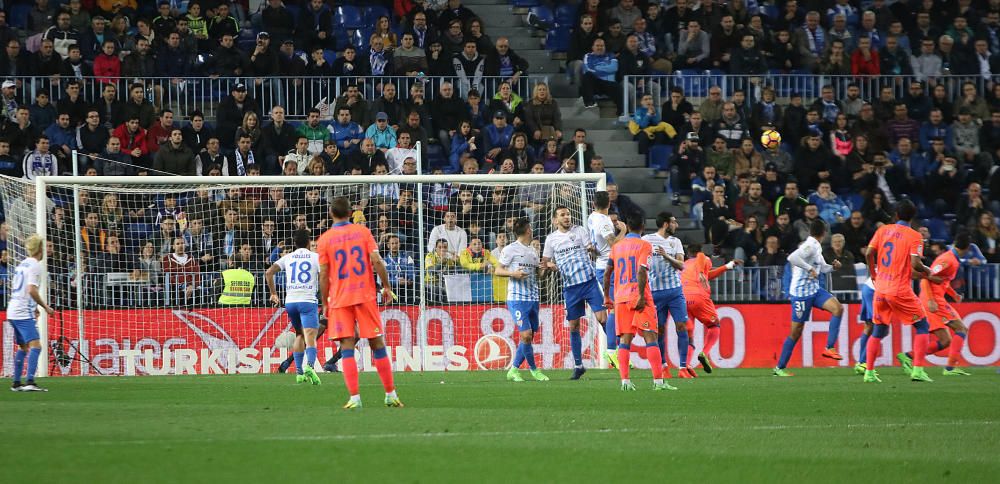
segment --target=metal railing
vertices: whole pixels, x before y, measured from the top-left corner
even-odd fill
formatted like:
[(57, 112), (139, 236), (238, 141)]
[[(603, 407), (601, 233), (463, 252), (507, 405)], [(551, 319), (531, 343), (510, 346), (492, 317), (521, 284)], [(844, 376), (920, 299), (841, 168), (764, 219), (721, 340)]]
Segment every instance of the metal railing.
[[(219, 307), (218, 300), (222, 288), (220, 272), (160, 273), (134, 278), (128, 273), (84, 273), (84, 305), (88, 309), (152, 308), (159, 307)], [(788, 301), (786, 289), (783, 285), (783, 268), (778, 266), (746, 267), (729, 271), (710, 282), (713, 300), (718, 303), (763, 303)], [(446, 271), (427, 270), (428, 279), (426, 301), (430, 304), (467, 304), (504, 303), (506, 286), (499, 287), (491, 275), (457, 269)], [(966, 301), (991, 301), (1000, 299), (1000, 264), (984, 264), (976, 267), (971, 266), (963, 267), (964, 274), (954, 286)], [(74, 274), (50, 274), (53, 302), (58, 307), (75, 307), (77, 281)], [(826, 274), (822, 285), (844, 302), (860, 302), (859, 277), (848, 276), (834, 284), (834, 274)], [(442, 279), (453, 275), (468, 275), (474, 279), (475, 293), (473, 300), (455, 300), (449, 298)], [(418, 279), (407, 286), (394, 286), (398, 305), (419, 305), (420, 270), (415, 270), (409, 275)], [(252, 271), (256, 279), (250, 307), (267, 307), (268, 294), (262, 271)], [(548, 304), (559, 303), (558, 279), (542, 285), (542, 301)], [(195, 289), (189, 294), (184, 292), (183, 280), (198, 280)], [(283, 298), (284, 280), (279, 276), (275, 281), (280, 294)], [(7, 288), (8, 276), (0, 274), (0, 287)], [(8, 293), (5, 289), (0, 295), (5, 305)]]
[(749, 106), (758, 102), (763, 88), (770, 87), (774, 90), (777, 98), (784, 102), (794, 93), (802, 94), (804, 105), (809, 105), (820, 96), (822, 87), (828, 85), (833, 88), (835, 99), (841, 100), (845, 98), (848, 85), (855, 84), (860, 88), (860, 98), (872, 102), (879, 98), (880, 90), (884, 87), (892, 87), (895, 99), (902, 99), (908, 92), (909, 84), (913, 81), (924, 81), (925, 94), (930, 96), (936, 85), (944, 86), (953, 102), (961, 97), (961, 86), (968, 81), (974, 84), (980, 97), (984, 96), (1000, 77), (986, 78), (980, 75), (974, 76), (947, 75), (928, 78), (917, 76), (869, 76), (798, 74), (766, 74), (758, 76), (732, 75), (709, 71), (700, 72), (696, 74), (678, 71), (671, 75), (625, 76), (623, 83), (623, 109), (627, 116), (633, 115), (643, 94), (652, 94), (657, 106), (669, 99), (670, 89), (675, 86), (682, 87), (686, 98), (696, 106), (708, 96), (709, 88), (716, 86), (721, 87), (723, 100), (730, 100), (735, 90), (744, 90)]
[[(182, 79), (161, 77), (139, 79), (86, 77), (76, 78), (81, 84), (81, 97), (89, 103), (97, 102), (106, 83), (117, 87), (117, 100), (125, 102), (129, 99), (128, 91), (133, 82), (144, 85), (146, 98), (158, 108), (167, 107), (183, 118), (196, 110), (204, 113), (208, 121), (213, 121), (219, 102), (231, 94), (231, 89), (241, 83), (248, 87), (248, 96), (258, 103), (257, 109), (265, 118), (272, 106), (279, 105), (285, 107), (288, 119), (304, 119), (312, 107), (319, 108), (324, 116), (332, 116), (333, 105), (351, 83), (357, 84), (364, 98), (370, 102), (381, 96), (383, 84), (390, 83), (395, 85), (398, 99), (405, 100), (410, 98), (410, 89), (415, 84), (423, 84), (425, 100), (429, 101), (437, 97), (441, 83), (450, 82), (455, 86), (455, 95), (465, 98), (470, 88), (477, 88), (486, 104), (498, 91), (500, 84), (509, 79), (505, 77), (483, 77), (477, 82), (471, 82), (456, 76), (431, 77), (393, 76), (331, 77), (286, 77), (276, 76), (260, 77), (247, 76), (243, 77), (187, 77)], [(24, 76), (12, 78), (17, 84), (17, 96), (29, 105), (39, 92), (47, 92), (54, 104), (67, 96), (65, 88), (70, 78)], [(523, 99), (529, 99), (535, 84), (547, 82), (547, 76), (522, 76), (511, 89)]]

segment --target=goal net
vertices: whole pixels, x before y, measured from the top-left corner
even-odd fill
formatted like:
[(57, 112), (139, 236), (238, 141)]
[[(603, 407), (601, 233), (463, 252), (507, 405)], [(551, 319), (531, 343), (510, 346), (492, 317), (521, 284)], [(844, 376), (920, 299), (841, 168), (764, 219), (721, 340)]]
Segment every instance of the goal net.
[[(495, 370), (509, 367), (515, 349), (516, 325), (506, 307), (507, 279), (492, 275), (501, 248), (515, 239), (509, 230), (517, 217), (529, 217), (538, 251), (553, 228), (552, 216), (557, 206), (568, 206), (576, 224), (584, 225), (594, 190), (604, 186), (603, 174), (532, 175), (405, 175), (326, 177), (42, 177), (35, 181), (0, 177), (0, 192), (7, 230), (7, 258), (0, 267), (3, 276), (25, 256), (23, 242), (31, 233), (44, 233), (48, 242), (46, 295), (57, 310), (53, 317), (40, 316), (46, 370), (52, 375), (214, 374), (274, 372), (289, 355), (290, 324), (283, 308), (270, 305), (263, 272), (286, 251), (295, 250), (290, 235), (297, 228), (309, 228), (317, 239), (332, 224), (327, 208), (334, 197), (346, 196), (354, 208), (352, 222), (368, 226), (379, 245), (397, 300), (379, 302), (395, 371)], [(535, 340), (535, 356), (541, 368), (571, 368), (573, 363), (558, 273), (541, 278), (541, 328)], [(246, 270), (255, 283), (248, 301), (220, 301), (226, 270)], [(582, 322), (585, 365), (599, 365), (603, 332), (590, 313)], [(12, 371), (13, 335), (9, 324), (3, 325), (3, 374)], [(320, 337), (319, 356), (324, 362), (337, 351), (334, 343)], [(369, 349), (362, 342), (359, 360), (365, 370), (373, 368)], [(282, 298), (282, 277), (276, 277)]]

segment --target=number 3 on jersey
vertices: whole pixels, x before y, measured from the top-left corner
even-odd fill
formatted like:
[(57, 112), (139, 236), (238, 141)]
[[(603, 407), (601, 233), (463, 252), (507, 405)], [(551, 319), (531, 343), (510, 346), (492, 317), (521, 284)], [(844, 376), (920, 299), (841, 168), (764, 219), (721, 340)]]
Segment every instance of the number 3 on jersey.
[[(359, 246), (353, 246), (350, 250), (351, 257), (356, 263), (351, 269), (355, 275), (361, 276), (367, 273), (367, 266), (364, 257), (363, 249)], [(348, 256), (347, 251), (341, 249), (336, 251), (334, 256), (338, 266), (337, 273), (339, 279), (343, 280), (349, 278), (348, 269)]]
[(881, 264), (885, 267), (890, 267), (892, 260), (892, 255), (894, 248), (894, 244), (891, 242), (886, 242), (883, 246), (883, 252), (884, 254), (881, 260)]

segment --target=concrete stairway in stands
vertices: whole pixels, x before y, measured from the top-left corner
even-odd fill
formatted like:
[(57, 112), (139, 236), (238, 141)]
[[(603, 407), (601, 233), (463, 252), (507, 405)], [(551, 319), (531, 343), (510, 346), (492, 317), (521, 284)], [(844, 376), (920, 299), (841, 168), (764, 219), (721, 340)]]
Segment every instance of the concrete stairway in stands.
[(584, 128), (588, 133), (588, 140), (595, 144), (596, 152), (604, 158), (607, 169), (615, 178), (620, 190), (646, 211), (648, 228), (654, 229), (656, 214), (664, 210), (672, 212), (681, 222), (681, 239), (702, 241), (702, 233), (690, 218), (687, 202), (678, 207), (673, 206), (665, 190), (666, 178), (654, 178), (654, 171), (646, 167), (646, 156), (638, 153), (638, 147), (624, 126), (618, 124), (612, 100), (599, 101), (599, 109), (585, 109), (578, 95), (578, 85), (569, 85), (563, 69), (565, 61), (554, 59), (544, 47), (544, 33), (526, 26), (524, 11), (515, 12), (506, 0), (463, 0), (464, 4), (484, 20), (486, 33), (493, 39), (502, 36), (509, 37), (512, 48), (529, 62), (531, 75), (548, 76), (550, 89), (561, 109), (565, 136), (572, 136), (573, 129)]

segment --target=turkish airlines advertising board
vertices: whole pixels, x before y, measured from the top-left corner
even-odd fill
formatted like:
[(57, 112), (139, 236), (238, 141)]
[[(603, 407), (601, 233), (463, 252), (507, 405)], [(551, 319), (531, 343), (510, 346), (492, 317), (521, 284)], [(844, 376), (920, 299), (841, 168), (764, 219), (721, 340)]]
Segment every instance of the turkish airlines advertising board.
[[(149, 309), (85, 311), (85, 339), (78, 338), (76, 311), (61, 311), (49, 320), (49, 342), (62, 341), (63, 358), (50, 351), (50, 375), (136, 375), (272, 373), (289, 354), (287, 348), (276, 348), (276, 339), (291, 328), (283, 309), (264, 308), (228, 309)], [(382, 310), (386, 338), (395, 371), (442, 371), (497, 370), (509, 367), (515, 347), (516, 326), (505, 306), (491, 305), (430, 306), (421, 322), (418, 307), (387, 307)], [(786, 304), (760, 304), (756, 305), (724, 305), (717, 307), (722, 327), (720, 342), (710, 355), (718, 368), (772, 368), (789, 329), (790, 307)], [(857, 323), (858, 305), (847, 305), (836, 346), (848, 359), (838, 362), (819, 357), (825, 345), (829, 325), (827, 312), (814, 311), (815, 320), (806, 324), (801, 341), (792, 358), (790, 367), (824, 367), (853, 365), (858, 353), (858, 341), (863, 325)], [(962, 366), (1000, 365), (1000, 303), (964, 303), (955, 305), (971, 332), (962, 353)], [(535, 338), (534, 351), (540, 368), (572, 368), (568, 331), (562, 306), (543, 306), (540, 313), (541, 326)], [(879, 365), (893, 365), (895, 352), (911, 350), (913, 338), (912, 327), (892, 327), (891, 337), (885, 339)], [(591, 319), (583, 320), (584, 355), (587, 366), (597, 366), (604, 347), (601, 326)], [(5, 322), (0, 338), (3, 375), (11, 374), (14, 348), (13, 328)], [(678, 357), (674, 331), (668, 329), (668, 358), (675, 367)], [(362, 342), (360, 364), (366, 370), (372, 370), (370, 350)], [(335, 350), (333, 344), (321, 337), (320, 358), (326, 360)], [(694, 344), (698, 351), (703, 346), (704, 326), (695, 323)], [(943, 365), (945, 358), (931, 356), (931, 364)], [(649, 367), (641, 359), (633, 357), (640, 367)]]

